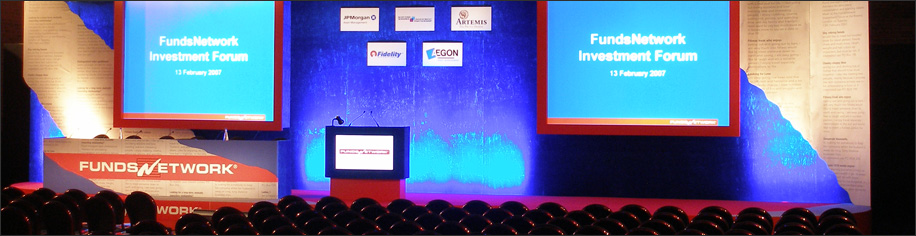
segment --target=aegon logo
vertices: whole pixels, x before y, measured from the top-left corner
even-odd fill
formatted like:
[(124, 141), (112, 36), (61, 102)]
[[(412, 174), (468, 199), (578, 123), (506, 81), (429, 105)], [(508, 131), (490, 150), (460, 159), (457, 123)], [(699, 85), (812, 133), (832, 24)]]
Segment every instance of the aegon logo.
[(367, 16), (354, 16), (348, 15), (344, 17), (344, 20), (360, 20), (360, 21), (368, 19), (375, 20), (376, 18), (376, 16), (375, 15)]
[(428, 59), (432, 59), (438, 57), (452, 57), (459, 56), (459, 51), (456, 49), (439, 49), (431, 48), (426, 51), (427, 57)]
[(158, 214), (179, 215), (183, 215), (191, 213), (196, 209), (200, 209), (200, 207), (178, 206), (158, 206), (157, 212)]
[(136, 162), (99, 162), (79, 161), (79, 171), (81, 172), (87, 169), (92, 172), (136, 173), (138, 177), (173, 173), (190, 174), (235, 174), (232, 170), (238, 168), (237, 164), (217, 164), (195, 163), (160, 163), (162, 159), (158, 159), (152, 163), (145, 163), (141, 166)]

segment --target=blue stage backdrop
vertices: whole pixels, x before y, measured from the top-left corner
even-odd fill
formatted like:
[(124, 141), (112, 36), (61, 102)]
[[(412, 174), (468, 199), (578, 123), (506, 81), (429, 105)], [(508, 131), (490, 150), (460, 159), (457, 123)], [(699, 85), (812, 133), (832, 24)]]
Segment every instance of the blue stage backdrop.
[[(537, 135), (535, 126), (536, 70), (536, 8), (534, 2), (292, 2), (291, 6), (290, 125), (288, 132), (291, 145), (281, 152), (279, 175), (281, 188), (320, 190), (328, 188), (328, 179), (324, 177), (324, 128), (336, 114), (358, 126), (374, 126), (373, 116), (382, 126), (411, 126), (411, 166), (407, 192), (478, 194), (512, 194), (570, 196), (592, 196), (808, 202), (849, 202), (848, 193), (837, 184), (835, 175), (813, 149), (780, 113), (778, 107), (767, 100), (763, 91), (750, 83), (742, 70), (741, 81), (741, 136), (737, 138), (721, 137), (660, 137)], [(492, 31), (450, 32), (450, 7), (458, 5), (492, 5)], [(462, 41), (464, 45), (464, 67), (423, 67), (420, 56), (423, 41)], [(436, 10), (436, 30), (431, 32), (395, 32), (393, 20), (395, 6), (434, 6)], [(407, 41), (407, 67), (366, 67), (366, 45), (368, 41)], [(352, 6), (380, 7), (380, 30), (376, 32), (339, 32), (339, 8)], [(103, 10), (85, 10), (112, 4), (71, 2), (71, 8), (85, 20), (87, 26), (108, 41), (111, 37), (109, 29), (112, 15)]]

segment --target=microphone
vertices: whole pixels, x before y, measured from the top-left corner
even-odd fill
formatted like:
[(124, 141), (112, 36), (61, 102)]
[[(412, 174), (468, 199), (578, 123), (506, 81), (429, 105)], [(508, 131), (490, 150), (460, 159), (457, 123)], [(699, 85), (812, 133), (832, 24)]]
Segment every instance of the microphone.
[(379, 127), (380, 127), (379, 123), (377, 121), (375, 117), (374, 119), (373, 112), (373, 111), (368, 112), (370, 113), (370, 116), (376, 124), (378, 128)]
[(333, 127), (336, 120), (337, 125), (341, 125), (345, 122), (344, 121), (340, 116), (334, 116), (336, 117), (332, 119), (332, 125)]
[(353, 122), (357, 120), (366, 113), (366, 111), (362, 111), (364, 112), (362, 113), (356, 118), (352, 120), (351, 121), (348, 126), (348, 127), (351, 126), (352, 126)]

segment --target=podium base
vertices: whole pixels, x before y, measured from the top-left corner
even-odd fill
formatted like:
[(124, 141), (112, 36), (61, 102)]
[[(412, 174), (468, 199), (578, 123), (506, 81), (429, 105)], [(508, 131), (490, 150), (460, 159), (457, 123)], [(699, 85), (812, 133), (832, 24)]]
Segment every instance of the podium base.
[(330, 195), (339, 198), (345, 202), (350, 203), (359, 198), (366, 197), (374, 199), (383, 204), (387, 203), (400, 198), (405, 198), (405, 179), (393, 180), (359, 179), (349, 179), (331, 178), (330, 183)]

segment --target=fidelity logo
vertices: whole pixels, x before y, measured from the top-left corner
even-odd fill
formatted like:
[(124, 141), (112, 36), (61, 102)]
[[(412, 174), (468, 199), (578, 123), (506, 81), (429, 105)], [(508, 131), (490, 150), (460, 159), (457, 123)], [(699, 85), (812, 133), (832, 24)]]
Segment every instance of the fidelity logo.
[(387, 57), (400, 58), (401, 54), (400, 52), (392, 51), (376, 51), (374, 50), (370, 52), (370, 57)]
[(127, 162), (105, 162), (79, 161), (79, 171), (100, 172), (127, 173), (136, 173), (137, 177), (157, 177), (163, 174), (188, 174), (217, 175), (234, 175), (233, 169), (238, 169), (238, 164), (219, 164), (197, 163), (161, 163), (161, 158), (151, 163), (147, 161)]

